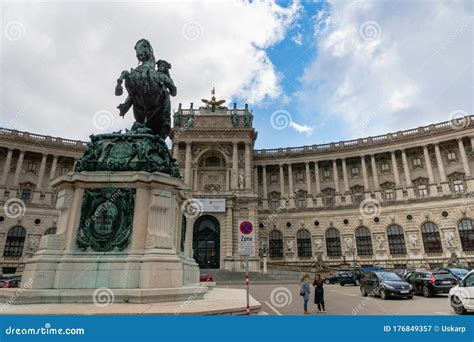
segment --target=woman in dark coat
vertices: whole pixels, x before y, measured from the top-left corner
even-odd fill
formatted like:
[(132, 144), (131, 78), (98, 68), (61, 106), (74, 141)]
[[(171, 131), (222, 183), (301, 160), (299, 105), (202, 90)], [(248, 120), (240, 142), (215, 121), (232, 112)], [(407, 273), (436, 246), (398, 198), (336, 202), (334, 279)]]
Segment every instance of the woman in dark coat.
[(317, 274), (313, 282), (313, 286), (315, 289), (315, 299), (314, 301), (318, 308), (318, 312), (322, 312), (324, 313), (326, 312), (325, 308), (324, 295), (324, 289), (323, 287), (324, 281), (320, 274)]

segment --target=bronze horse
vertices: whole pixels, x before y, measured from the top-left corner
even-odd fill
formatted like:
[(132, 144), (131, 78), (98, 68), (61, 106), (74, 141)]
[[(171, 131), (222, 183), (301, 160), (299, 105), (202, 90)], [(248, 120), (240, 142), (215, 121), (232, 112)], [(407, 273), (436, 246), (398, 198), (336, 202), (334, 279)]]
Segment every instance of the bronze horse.
[(144, 124), (153, 130), (154, 134), (159, 135), (162, 139), (166, 139), (169, 135), (171, 129), (170, 118), (170, 103), (169, 96), (176, 96), (176, 89), (169, 74), (170, 64), (164, 61), (158, 61), (158, 69), (155, 69), (155, 58), (151, 44), (145, 39), (140, 39), (135, 46), (136, 56), (139, 62), (138, 67), (129, 71), (123, 70), (116, 84), (115, 93), (118, 97), (123, 94), (122, 82), (125, 81), (125, 86), (129, 95), (124, 103), (119, 105), (120, 115), (124, 116), (133, 105), (134, 116), (136, 121)]

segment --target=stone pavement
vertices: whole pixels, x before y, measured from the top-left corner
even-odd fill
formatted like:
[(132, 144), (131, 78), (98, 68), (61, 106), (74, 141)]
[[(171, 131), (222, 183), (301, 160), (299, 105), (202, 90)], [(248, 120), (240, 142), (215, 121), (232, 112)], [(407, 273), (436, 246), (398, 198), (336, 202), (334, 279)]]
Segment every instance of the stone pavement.
[[(246, 311), (246, 295), (245, 290), (239, 289), (232, 289), (214, 288), (204, 295), (204, 299), (198, 300), (194, 300), (191, 296), (185, 301), (142, 304), (111, 303), (85, 304), (74, 304), (70, 303), (60, 304), (37, 304), (7, 305), (0, 303), (0, 314), (19, 315), (244, 315)], [(252, 297), (250, 297), (250, 306), (252, 314), (258, 313), (261, 308), (261, 304)]]

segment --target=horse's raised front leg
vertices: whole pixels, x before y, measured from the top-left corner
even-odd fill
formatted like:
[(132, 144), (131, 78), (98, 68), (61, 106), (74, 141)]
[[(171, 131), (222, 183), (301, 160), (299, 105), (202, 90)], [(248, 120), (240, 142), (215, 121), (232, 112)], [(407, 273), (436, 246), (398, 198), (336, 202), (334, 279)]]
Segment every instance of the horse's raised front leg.
[(115, 95), (117, 96), (121, 96), (123, 93), (123, 89), (122, 84), (124, 79), (125, 79), (129, 76), (129, 72), (127, 70), (123, 70), (119, 78), (117, 80), (117, 84), (115, 88)]

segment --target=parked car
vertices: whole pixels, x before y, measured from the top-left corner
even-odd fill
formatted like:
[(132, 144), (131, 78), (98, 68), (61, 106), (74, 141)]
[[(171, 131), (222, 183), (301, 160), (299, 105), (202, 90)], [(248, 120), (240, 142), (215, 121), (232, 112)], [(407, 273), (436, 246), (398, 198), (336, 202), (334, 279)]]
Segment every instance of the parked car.
[(371, 271), (365, 273), (361, 280), (360, 291), (363, 296), (371, 295), (374, 296), (380, 296), (382, 299), (386, 299), (390, 297), (398, 297), (413, 298), (413, 287), (399, 276), (393, 272), (379, 271)]
[(453, 309), (456, 313), (461, 315), (465, 314), (469, 310), (474, 310), (474, 271), (471, 272), (455, 286), (450, 289), (448, 297), (449, 302)]
[(457, 281), (453, 275), (445, 271), (416, 271), (408, 276), (407, 281), (413, 286), (413, 290), (415, 294), (422, 294), (426, 297), (431, 297), (439, 293), (449, 293), (450, 289), (456, 285)]
[(200, 282), (213, 282), (214, 280), (214, 279), (212, 274), (206, 273), (201, 272), (200, 275)]
[(9, 278), (4, 278), (0, 279), (0, 288), (17, 288), (20, 286), (21, 282), (21, 278), (19, 277), (7, 277)]
[(339, 275), (339, 282), (341, 286), (343, 286), (347, 284), (352, 284), (357, 286), (360, 285), (360, 280), (362, 276), (362, 272), (352, 271), (349, 271), (345, 272), (341, 272)]
[(469, 273), (469, 270), (462, 268), (439, 268), (438, 271), (444, 271), (448, 272), (453, 275), (454, 275), (457, 280), (460, 281)]
[(339, 271), (332, 274), (325, 278), (324, 282), (327, 284), (335, 284), (339, 283), (339, 278), (340, 274), (344, 272), (345, 271)]
[(405, 279), (406, 280), (409, 276), (411, 274), (417, 270), (416, 268), (408, 268), (404, 269), (396, 269), (392, 271), (395, 273), (403, 279)]

